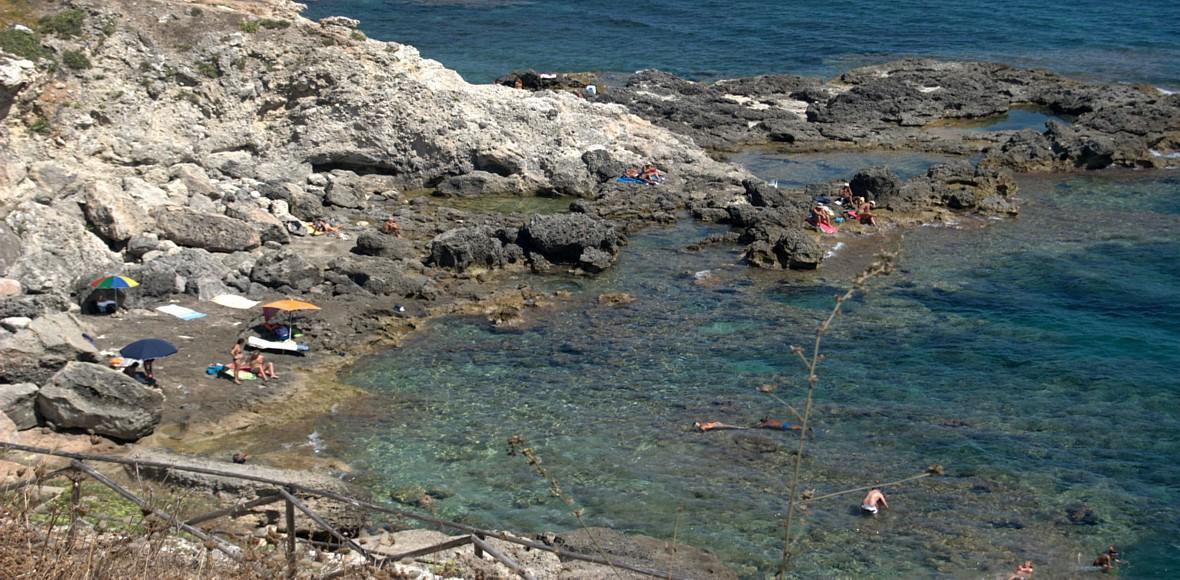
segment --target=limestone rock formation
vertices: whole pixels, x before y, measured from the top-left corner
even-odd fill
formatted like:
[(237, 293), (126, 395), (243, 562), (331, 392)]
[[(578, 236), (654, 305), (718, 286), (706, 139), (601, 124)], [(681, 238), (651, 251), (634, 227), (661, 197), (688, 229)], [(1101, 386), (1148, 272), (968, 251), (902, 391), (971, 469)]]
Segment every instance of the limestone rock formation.
[(80, 362), (69, 362), (38, 392), (37, 409), (43, 419), (58, 428), (83, 430), (125, 441), (134, 441), (151, 434), (160, 422), (163, 396), (159, 391), (146, 386), (120, 372), (95, 364)]
[(261, 235), (243, 221), (221, 215), (204, 213), (186, 208), (166, 208), (155, 213), (161, 237), (172, 241), (182, 246), (204, 249), (213, 252), (229, 252), (251, 250), (261, 245)]
[(88, 337), (92, 330), (72, 314), (62, 312), (33, 318), (27, 327), (10, 335), (6, 334), (0, 335), (0, 383), (16, 383), (27, 382), (37, 384), (45, 384), (51, 376), (68, 363), (75, 361), (97, 361), (97, 350)]
[(20, 383), (16, 384), (0, 384), (0, 412), (6, 415), (14, 424), (18, 430), (29, 429), (38, 425), (38, 420), (35, 407), (37, 398), (38, 388), (35, 384), (27, 383)]

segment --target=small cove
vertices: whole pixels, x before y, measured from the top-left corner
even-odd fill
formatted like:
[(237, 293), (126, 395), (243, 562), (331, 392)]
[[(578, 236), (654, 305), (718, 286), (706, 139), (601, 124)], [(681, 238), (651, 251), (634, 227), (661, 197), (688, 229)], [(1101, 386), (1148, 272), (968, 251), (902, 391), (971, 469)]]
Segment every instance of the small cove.
[[(823, 492), (910, 475), (935, 462), (947, 466), (948, 475), (888, 491), (895, 510), (871, 522), (848, 513), (856, 497), (817, 504), (808, 515), (812, 533), (795, 569), (804, 577), (825, 570), (848, 575), (969, 574), (986, 558), (1032, 558), (1065, 575), (1074, 556), (1116, 541), (1136, 564), (1123, 575), (1152, 578), (1180, 566), (1169, 538), (1180, 535), (1176, 477), (1178, 388), (1171, 371), (1180, 363), (1180, 326), (1165, 315), (1180, 286), (1180, 267), (1161, 257), (1180, 255), (1180, 215), (1170, 202), (1180, 190), (1180, 176), (1170, 172), (1114, 173), (1022, 179), (1024, 215), (982, 228), (919, 228), (906, 233), (902, 269), (850, 305), (827, 344), (816, 437), (807, 466), (808, 484)], [(845, 254), (816, 273), (760, 272), (741, 266), (735, 247), (715, 246), (689, 253), (683, 246), (725, 228), (684, 222), (635, 235), (615, 268), (595, 278), (548, 277), (544, 288), (573, 290), (571, 302), (535, 313), (521, 329), (497, 330), (481, 318), (446, 318), (397, 349), (363, 360), (347, 379), (373, 394), (313, 425), (332, 452), (357, 467), (357, 480), (381, 497), (431, 491), (439, 515), (524, 532), (563, 531), (577, 524), (520, 459), (507, 457), (505, 441), (514, 433), (526, 437), (572, 497), (587, 510), (587, 522), (708, 547), (748, 578), (770, 571), (780, 543), (780, 523), (793, 435), (773, 432), (692, 433), (689, 425), (698, 419), (750, 424), (765, 415), (787, 418), (787, 411), (755, 388), (773, 382), (783, 396), (797, 401), (802, 375), (787, 346), (804, 342), (836, 293), (863, 263), (863, 256)], [(745, 158), (743, 162), (762, 177), (807, 182), (841, 178), (872, 162), (865, 154)], [(936, 158), (897, 156), (882, 160), (900, 174), (923, 172)], [(1093, 509), (1098, 525), (1064, 524), (1066, 508), (1080, 503)], [(597, 306), (598, 293), (633, 293), (636, 303), (620, 307)], [(849, 249), (864, 248), (866, 241), (851, 236)], [(678, 509), (686, 522), (675, 530)]]

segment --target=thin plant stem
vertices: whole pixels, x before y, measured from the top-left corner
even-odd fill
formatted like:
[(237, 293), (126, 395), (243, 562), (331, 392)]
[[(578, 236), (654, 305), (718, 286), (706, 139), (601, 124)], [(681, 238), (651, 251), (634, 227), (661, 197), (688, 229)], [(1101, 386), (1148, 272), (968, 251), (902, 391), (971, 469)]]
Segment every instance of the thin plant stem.
[(897, 252), (881, 254), (868, 268), (857, 276), (850, 287), (842, 294), (836, 296), (834, 305), (828, 316), (817, 326), (810, 356), (805, 353), (802, 347), (792, 346), (790, 351), (799, 358), (807, 372), (807, 390), (801, 422), (801, 431), (794, 462), (788, 500), (787, 513), (784, 519), (784, 535), (782, 555), (776, 578), (783, 578), (794, 554), (793, 545), (795, 541), (791, 531), (795, 519), (802, 462), (806, 447), (807, 436), (814, 400), (814, 392), (819, 380), (816, 370), (823, 357), (821, 351), (822, 341), (834, 321), (841, 313), (843, 304), (854, 296), (856, 292), (863, 289), (868, 281), (876, 276), (892, 272)]

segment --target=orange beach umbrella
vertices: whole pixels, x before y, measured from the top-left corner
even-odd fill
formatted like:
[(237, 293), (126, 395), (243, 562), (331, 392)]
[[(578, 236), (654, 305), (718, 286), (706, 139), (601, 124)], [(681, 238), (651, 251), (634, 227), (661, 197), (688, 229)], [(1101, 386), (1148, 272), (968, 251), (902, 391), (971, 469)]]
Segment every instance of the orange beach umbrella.
[(269, 311), (274, 312), (278, 311), (287, 312), (314, 310), (320, 310), (320, 307), (307, 302), (291, 299), (284, 299), (262, 305), (264, 311)]
[(303, 311), (317, 311), (321, 308), (311, 303), (290, 299), (284, 299), (262, 305), (263, 317), (269, 323), (271, 319), (276, 313), (281, 312), (287, 313), (287, 319), (288, 333), (290, 334), (290, 328), (292, 324), (292, 313)]

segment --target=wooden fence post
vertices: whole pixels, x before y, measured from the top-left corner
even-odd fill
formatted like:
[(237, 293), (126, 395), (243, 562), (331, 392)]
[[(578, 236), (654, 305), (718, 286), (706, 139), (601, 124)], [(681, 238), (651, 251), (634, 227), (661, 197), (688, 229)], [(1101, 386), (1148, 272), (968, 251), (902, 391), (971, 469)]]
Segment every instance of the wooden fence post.
[(286, 547), (287, 551), (287, 578), (290, 580), (295, 578), (296, 574), (296, 537), (295, 514), (295, 505), (288, 499), (284, 498), (285, 508), (287, 543)]

